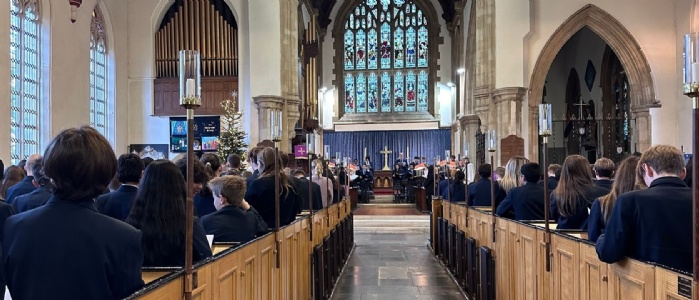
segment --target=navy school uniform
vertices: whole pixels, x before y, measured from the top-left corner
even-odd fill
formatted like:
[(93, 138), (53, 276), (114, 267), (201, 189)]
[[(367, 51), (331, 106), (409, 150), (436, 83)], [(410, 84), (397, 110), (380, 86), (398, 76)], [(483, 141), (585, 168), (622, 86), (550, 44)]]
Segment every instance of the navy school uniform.
[[(490, 186), (491, 182), (488, 178), (482, 178), (469, 186), (468, 189), (469, 189), (468, 204), (470, 206), (491, 206), (491, 190)], [(495, 194), (496, 208), (504, 200), (507, 194), (502, 188), (499, 183), (495, 182), (494, 184), (495, 190)]]
[(101, 214), (96, 210), (93, 199), (86, 199), (79, 201), (64, 201), (55, 196), (44, 206), (8, 218), (4, 228), (2, 261), (9, 291), (15, 299), (119, 299), (124, 298), (143, 286), (141, 275), (143, 256), (141, 248), (141, 232), (127, 224)]
[[(549, 191), (551, 191), (555, 190), (558, 184), (558, 180), (554, 177), (548, 177), (547, 184), (548, 185), (547, 187)], [(541, 180), (537, 183), (542, 187), (544, 187), (544, 182), (545, 181)]]
[[(275, 189), (274, 176), (261, 177), (253, 181), (252, 185), (248, 187), (246, 194), (244, 198), (248, 203), (256, 209), (270, 228), (274, 228), (276, 223), (275, 212)], [(287, 225), (294, 221), (296, 216), (296, 211), (302, 201), (299, 191), (293, 185), (289, 190), (280, 189), (280, 227)]]
[(12, 204), (13, 209), (17, 213), (21, 213), (41, 206), (45, 205), (52, 196), (51, 192), (45, 187), (39, 187), (32, 192), (28, 194), (22, 195), (15, 198)]
[(583, 192), (583, 197), (579, 197), (577, 200), (576, 210), (574, 214), (570, 216), (564, 216), (560, 214), (557, 205), (556, 197), (552, 192), (551, 196), (550, 211), (550, 216), (553, 220), (557, 220), (557, 229), (583, 230), (587, 230), (588, 222), (588, 209), (596, 198), (603, 196), (609, 193), (609, 190), (595, 186), (587, 187)]
[(8, 189), (6, 193), (6, 202), (11, 205), (15, 198), (21, 195), (29, 194), (36, 189), (33, 183), (33, 176), (26, 176), (19, 182), (13, 186)]
[[(155, 258), (145, 258), (143, 264), (144, 266), (153, 267), (161, 267), (184, 266), (185, 262), (185, 248), (183, 244), (182, 246), (174, 249), (168, 249), (168, 250), (158, 254)], [(198, 262), (212, 256), (212, 252), (207, 239), (206, 234), (198, 217), (194, 217), (193, 224), (193, 252), (192, 256), (194, 264)], [(181, 237), (184, 242), (184, 233)]]
[(253, 181), (259, 177), (259, 172), (258, 170), (254, 170), (251, 176), (246, 179), (246, 187), (249, 189), (252, 184)]
[(613, 185), (613, 181), (608, 179), (599, 179), (601, 180), (597, 180), (594, 182), (596, 187), (597, 186), (608, 190), (611, 190)]
[(465, 183), (460, 183), (462, 184), (453, 184), (451, 188), (451, 197), (449, 200), (453, 202), (465, 202), (466, 200), (466, 187)]
[(202, 217), (201, 222), (206, 234), (214, 235), (213, 242), (236, 242), (245, 243), (255, 238), (259, 233), (263, 233), (267, 231), (267, 225), (258, 215), (254, 208), (251, 207), (247, 212), (241, 208), (228, 205), (215, 212)]
[[(300, 183), (299, 188), (304, 196), (303, 195), (301, 206), (301, 210), (309, 210), (309, 195), (311, 195), (311, 192), (308, 191), (309, 185), (309, 180), (306, 178), (300, 178)], [(320, 187), (317, 183), (311, 181), (312, 190), (312, 194), (313, 208), (314, 211), (322, 209), (322, 197)]]
[(514, 215), (514, 220), (544, 220), (545, 216), (544, 193), (548, 192), (541, 186), (535, 182), (527, 182), (524, 186), (513, 188), (503, 201), (497, 208), (496, 215), (501, 216)]
[(601, 209), (600, 198), (594, 200), (590, 209), (588, 220), (588, 226), (587, 230), (588, 234), (588, 241), (596, 242), (600, 235), (604, 232), (604, 228), (606, 227)]
[[(15, 212), (11, 205), (8, 204), (3, 201), (0, 201), (0, 233), (2, 233), (4, 229), (4, 224), (7, 219), (11, 216), (15, 214)], [(0, 295), (4, 299), (5, 290), (6, 284), (5, 276), (3, 271), (4, 269), (4, 264), (0, 264)], [(4, 251), (3, 250), (0, 244), (0, 252)]]
[(116, 190), (110, 193), (99, 196), (95, 199), (97, 210), (101, 213), (116, 219), (123, 221), (125, 221), (131, 211), (132, 205), (138, 191), (138, 187), (131, 185), (127, 185), (123, 184)]
[(438, 193), (442, 199), (447, 200), (449, 200), (449, 196), (450, 190), (454, 182), (450, 179), (446, 179), (441, 181), (440, 180), (438, 187)]
[(213, 194), (210, 192), (206, 193), (203, 189), (202, 192), (195, 194), (193, 198), (194, 207), (195, 211), (195, 215), (199, 216), (200, 218), (217, 211), (213, 203), (214, 199)]
[(692, 191), (679, 177), (662, 177), (653, 181), (647, 190), (633, 191), (619, 196), (614, 205), (604, 233), (597, 239), (596, 250), (600, 260), (609, 263), (614, 263), (622, 259), (626, 256), (639, 260), (657, 263), (672, 268), (692, 273)]

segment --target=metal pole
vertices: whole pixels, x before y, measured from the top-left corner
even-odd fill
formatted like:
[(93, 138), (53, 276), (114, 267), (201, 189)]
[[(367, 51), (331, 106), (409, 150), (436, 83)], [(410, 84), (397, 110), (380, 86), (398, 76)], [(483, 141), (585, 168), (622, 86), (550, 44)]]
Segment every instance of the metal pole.
[(193, 149), (194, 132), (194, 109), (187, 109), (187, 193), (186, 208), (185, 249), (185, 300), (192, 300), (193, 278), (192, 262), (193, 250), (193, 215), (194, 211), (193, 204), (193, 180), (194, 176), (193, 171), (193, 161), (195, 157)]
[[(548, 174), (544, 174), (544, 211), (545, 233), (544, 237), (546, 256), (546, 271), (550, 273), (551, 261), (551, 257), (550, 253), (551, 249), (551, 236), (549, 216), (550, 212), (550, 191), (548, 191)], [(548, 136), (543, 136), (543, 164), (542, 169), (546, 170), (547, 166), (547, 150)]]
[(699, 157), (697, 157), (697, 153), (699, 153), (699, 138), (696, 137), (699, 132), (698, 126), (699, 124), (699, 96), (692, 97), (693, 107), (693, 136), (692, 159), (692, 185), (693, 207), (693, 268), (694, 290), (696, 291), (699, 287), (699, 209), (699, 175), (698, 167), (699, 169)]
[[(492, 171), (491, 174), (490, 186), (491, 194), (491, 206), (492, 212), (491, 210), (492, 220), (492, 239), (494, 244), (496, 241), (496, 213), (495, 215), (496, 210), (495, 191), (494, 192), (495, 185), (494, 181), (492, 177)], [(494, 168), (494, 161), (495, 149), (488, 150), (491, 154), (490, 160), (491, 166), (491, 172)]]
[(280, 168), (279, 164), (281, 161), (279, 155), (278, 145), (280, 141), (274, 140), (275, 146), (274, 150), (275, 156), (274, 170), (275, 190), (275, 249), (276, 259), (276, 268), (280, 268), (280, 243), (279, 239), (280, 219), (280, 173), (279, 175)]
[(309, 218), (309, 240), (313, 242), (313, 224), (314, 226), (313, 219), (313, 188), (312, 183), (313, 185), (312, 178), (312, 160), (313, 156), (312, 153), (308, 152), (308, 156), (309, 176), (308, 180), (309, 182), (308, 186), (309, 194), (309, 205), (308, 203), (310, 213)]

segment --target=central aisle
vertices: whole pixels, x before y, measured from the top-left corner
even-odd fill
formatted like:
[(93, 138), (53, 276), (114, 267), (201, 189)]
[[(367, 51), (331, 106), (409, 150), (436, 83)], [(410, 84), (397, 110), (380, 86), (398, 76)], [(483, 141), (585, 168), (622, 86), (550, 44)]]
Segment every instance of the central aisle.
[(407, 232), (388, 227), (383, 230), (372, 230), (368, 232), (355, 231), (355, 241), (356, 247), (349, 259), (347, 265), (338, 282), (332, 299), (341, 300), (359, 299), (364, 300), (422, 299), (429, 300), (464, 299), (455, 283), (451, 280), (427, 247), (428, 232)]

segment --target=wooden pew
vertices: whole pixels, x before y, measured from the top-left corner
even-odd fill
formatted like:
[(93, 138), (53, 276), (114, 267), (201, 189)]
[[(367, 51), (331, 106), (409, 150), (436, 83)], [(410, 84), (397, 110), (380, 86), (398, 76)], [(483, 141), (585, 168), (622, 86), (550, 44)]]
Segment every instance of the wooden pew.
[(216, 255), (230, 248), (234, 248), (239, 246), (242, 244), (239, 242), (214, 242), (211, 248), (213, 256), (214, 255)]

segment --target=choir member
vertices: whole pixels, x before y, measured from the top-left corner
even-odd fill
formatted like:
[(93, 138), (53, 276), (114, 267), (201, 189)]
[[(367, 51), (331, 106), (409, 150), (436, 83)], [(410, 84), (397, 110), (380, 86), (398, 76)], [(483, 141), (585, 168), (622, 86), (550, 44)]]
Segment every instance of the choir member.
[(616, 199), (621, 195), (631, 191), (636, 190), (636, 169), (640, 158), (635, 156), (630, 156), (621, 162), (615, 175), (615, 179), (610, 193), (595, 200), (592, 205), (590, 210), (590, 214), (588, 218), (588, 239), (594, 243), (602, 233), (607, 223)]
[(449, 201), (454, 202), (462, 202), (466, 201), (466, 183), (464, 182), (465, 178), (465, 174), (461, 170), (457, 170), (455, 174), (455, 180), (451, 188)]
[(643, 170), (643, 178), (649, 189), (629, 192), (618, 197), (611, 211), (605, 231), (597, 240), (596, 249), (600, 260), (609, 263), (618, 262), (626, 256), (643, 261), (648, 261), (686, 272), (692, 273), (692, 189), (686, 186), (682, 180), (685, 175), (684, 160), (680, 151), (673, 146), (660, 145), (652, 147), (642, 154), (638, 167)]
[(217, 211), (202, 217), (201, 222), (206, 233), (214, 236), (213, 242), (236, 242), (245, 243), (267, 232), (268, 226), (254, 208), (247, 203), (243, 198), (246, 192), (246, 185), (245, 180), (237, 176), (225, 176), (214, 178), (208, 182), (208, 187), (212, 192), (214, 199), (214, 205)]
[(465, 166), (463, 171), (464, 171), (466, 177), (467, 183), (469, 185), (475, 181), (475, 167), (470, 161), (468, 157), (464, 157), (464, 162)]
[(407, 160), (404, 156), (404, 154), (403, 152), (399, 152), (399, 156), (394, 163), (394, 165), (398, 165), (403, 169), (403, 173), (407, 172), (408, 165), (408, 161)]
[(595, 186), (592, 180), (591, 170), (588, 162), (586, 158), (580, 155), (572, 155), (567, 157), (562, 166), (561, 177), (557, 187), (551, 194), (551, 218), (557, 221), (557, 229), (587, 230), (588, 211), (594, 199), (607, 194), (609, 190)]
[(369, 169), (369, 170), (373, 172), (374, 170), (370, 157), (370, 156), (367, 155), (364, 159), (364, 163), (363, 164), (367, 165)]
[(614, 163), (611, 159), (605, 158), (601, 158), (596, 161), (594, 165), (595, 185), (599, 187), (611, 190), (613, 181), (611, 179), (614, 174), (616, 167)]
[(121, 299), (131, 294), (143, 286), (141, 272), (143, 253), (141, 249), (141, 232), (129, 225), (97, 212), (93, 199), (104, 191), (117, 170), (117, 160), (109, 142), (92, 127), (83, 127), (66, 129), (59, 133), (47, 147), (44, 156), (44, 174), (53, 180), (55, 188), (52, 197), (46, 205), (8, 218), (4, 225), (2, 260), (3, 270), (9, 291), (14, 299)]
[[(144, 173), (134, 204), (126, 222), (143, 232), (142, 242), (144, 262), (144, 266), (184, 266), (185, 258), (186, 205), (187, 191), (185, 179), (180, 170), (174, 163), (166, 160), (159, 160), (150, 164)], [(212, 255), (204, 230), (198, 217), (195, 217), (193, 223), (193, 250), (192, 257), (194, 262), (200, 261)]]
[[(394, 202), (398, 196), (402, 194), (403, 186), (402, 187), (402, 182), (405, 176), (405, 174), (404, 170), (401, 165), (402, 164), (396, 163), (392, 172), (392, 184), (393, 186)], [(359, 173), (356, 175), (360, 175)]]
[(373, 174), (369, 169), (367, 165), (362, 165), (362, 169), (357, 171), (356, 175), (358, 176), (357, 179), (359, 183), (361, 195), (361, 203), (369, 203), (369, 192), (371, 185), (373, 182)]
[(499, 216), (514, 215), (514, 220), (544, 220), (545, 207), (544, 202), (544, 195), (547, 191), (541, 186), (538, 183), (541, 173), (540, 167), (538, 163), (525, 163), (521, 169), (521, 179), (525, 185), (519, 187), (513, 188), (503, 201), (497, 208), (496, 213)]
[(101, 213), (121, 221), (125, 221), (129, 214), (135, 197), (138, 191), (139, 183), (144, 171), (144, 164), (140, 157), (134, 154), (123, 154), (118, 159), (117, 178), (122, 184), (117, 190), (110, 193), (99, 196), (96, 200), (97, 210)]
[(33, 154), (28, 159), (24, 169), (26, 176), (17, 184), (8, 189), (6, 193), (6, 202), (11, 205), (15, 197), (26, 194), (30, 193), (36, 189), (36, 188), (33, 182), (33, 167), (37, 160), (41, 159), (41, 155), (37, 154)]

